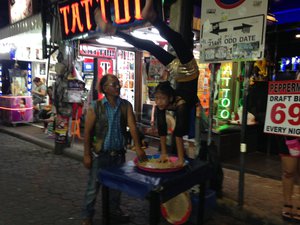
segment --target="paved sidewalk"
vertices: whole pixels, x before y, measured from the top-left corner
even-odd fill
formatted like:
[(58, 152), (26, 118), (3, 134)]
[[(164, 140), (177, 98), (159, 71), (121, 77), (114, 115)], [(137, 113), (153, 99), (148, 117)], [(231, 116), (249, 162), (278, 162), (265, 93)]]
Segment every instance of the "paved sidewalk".
[[(250, 174), (245, 174), (244, 195), (244, 204), (243, 208), (237, 207), (238, 197), (239, 172), (234, 170), (224, 169), (224, 186), (223, 190), (224, 194), (223, 198), (218, 200), (218, 209), (232, 215), (238, 219), (244, 221), (253, 221), (253, 224), (271, 224), (276, 225), (291, 224), (281, 220), (281, 206), (283, 205), (282, 198), (282, 188), (281, 181), (262, 177)], [(16, 127), (12, 127), (0, 125), (0, 131), (4, 132), (13, 136), (20, 138), (54, 151), (54, 139), (47, 137), (42, 131), (40, 127), (36, 127), (29, 125), (19, 125)], [(64, 150), (64, 155), (66, 155), (77, 160), (82, 160), (83, 150), (83, 141), (75, 140), (71, 147)], [(133, 152), (129, 151), (128, 159), (132, 159), (135, 156)]]

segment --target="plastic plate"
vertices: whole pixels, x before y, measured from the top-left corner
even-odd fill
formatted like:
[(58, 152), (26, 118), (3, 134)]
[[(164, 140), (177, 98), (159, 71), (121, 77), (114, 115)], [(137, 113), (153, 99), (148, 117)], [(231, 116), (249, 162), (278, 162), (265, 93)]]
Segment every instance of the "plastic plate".
[[(145, 171), (158, 173), (162, 173), (173, 172), (183, 169), (188, 163), (186, 160), (185, 163), (183, 167), (174, 167), (160, 168), (156, 168), (146, 167), (148, 166), (141, 164), (143, 163), (139, 163), (137, 156), (134, 160), (135, 165), (140, 169)], [(149, 160), (154, 159), (159, 159), (160, 155), (158, 154), (154, 155), (147, 155), (147, 156)], [(178, 157), (174, 156), (169, 156), (169, 161), (173, 162), (177, 161)]]

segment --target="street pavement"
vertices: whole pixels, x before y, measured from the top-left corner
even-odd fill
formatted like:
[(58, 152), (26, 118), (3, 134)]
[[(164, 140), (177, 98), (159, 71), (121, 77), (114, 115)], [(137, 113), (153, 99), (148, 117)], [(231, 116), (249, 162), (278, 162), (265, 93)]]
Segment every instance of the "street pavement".
[[(73, 143), (71, 148), (66, 148), (63, 155), (53, 154), (54, 140), (44, 135), (39, 127), (22, 126), (16, 127), (7, 127), (0, 125), (0, 218), (0, 225), (71, 225), (80, 224), (80, 209), (82, 204), (88, 171), (83, 166), (81, 162), (82, 154), (82, 142), (77, 140)], [(282, 202), (282, 193), (280, 181), (249, 174), (245, 174), (245, 189), (244, 204), (242, 208), (237, 206), (238, 186), (239, 175), (237, 171), (224, 169), (225, 174), (223, 191), (225, 196), (217, 201), (217, 206), (205, 225), (234, 225), (267, 224), (273, 225), (289, 224), (281, 220), (280, 213)], [(148, 225), (148, 204), (147, 200), (136, 199), (123, 194), (122, 203), (123, 209), (131, 215), (130, 225)], [(95, 219), (95, 225), (101, 225), (101, 207), (100, 194), (96, 205), (97, 211)], [(134, 157), (133, 153), (129, 152), (128, 161)], [(162, 219), (161, 225), (170, 224)]]

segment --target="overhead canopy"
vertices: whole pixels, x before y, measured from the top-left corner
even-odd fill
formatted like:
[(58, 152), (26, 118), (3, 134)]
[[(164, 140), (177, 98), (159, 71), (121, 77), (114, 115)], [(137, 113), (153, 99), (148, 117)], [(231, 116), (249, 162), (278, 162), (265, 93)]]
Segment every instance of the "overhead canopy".
[(23, 20), (7, 26), (1, 29), (0, 30), (0, 40), (4, 40), (3, 39), (12, 37), (23, 33), (30, 32), (35, 30), (39, 30), (41, 33), (42, 27), (42, 22), (41, 15), (40, 13), (28, 18), (27, 18)]

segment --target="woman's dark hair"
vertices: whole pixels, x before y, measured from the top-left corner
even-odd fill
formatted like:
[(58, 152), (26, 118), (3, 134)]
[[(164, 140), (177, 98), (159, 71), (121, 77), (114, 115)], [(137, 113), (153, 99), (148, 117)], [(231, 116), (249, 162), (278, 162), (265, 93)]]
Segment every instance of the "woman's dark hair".
[(33, 80), (33, 82), (40, 82), (42, 80), (38, 77), (35, 77)]
[(174, 97), (175, 95), (175, 91), (172, 87), (169, 81), (163, 81), (165, 82), (161, 82), (156, 86), (155, 91), (155, 93), (161, 93), (169, 97)]

